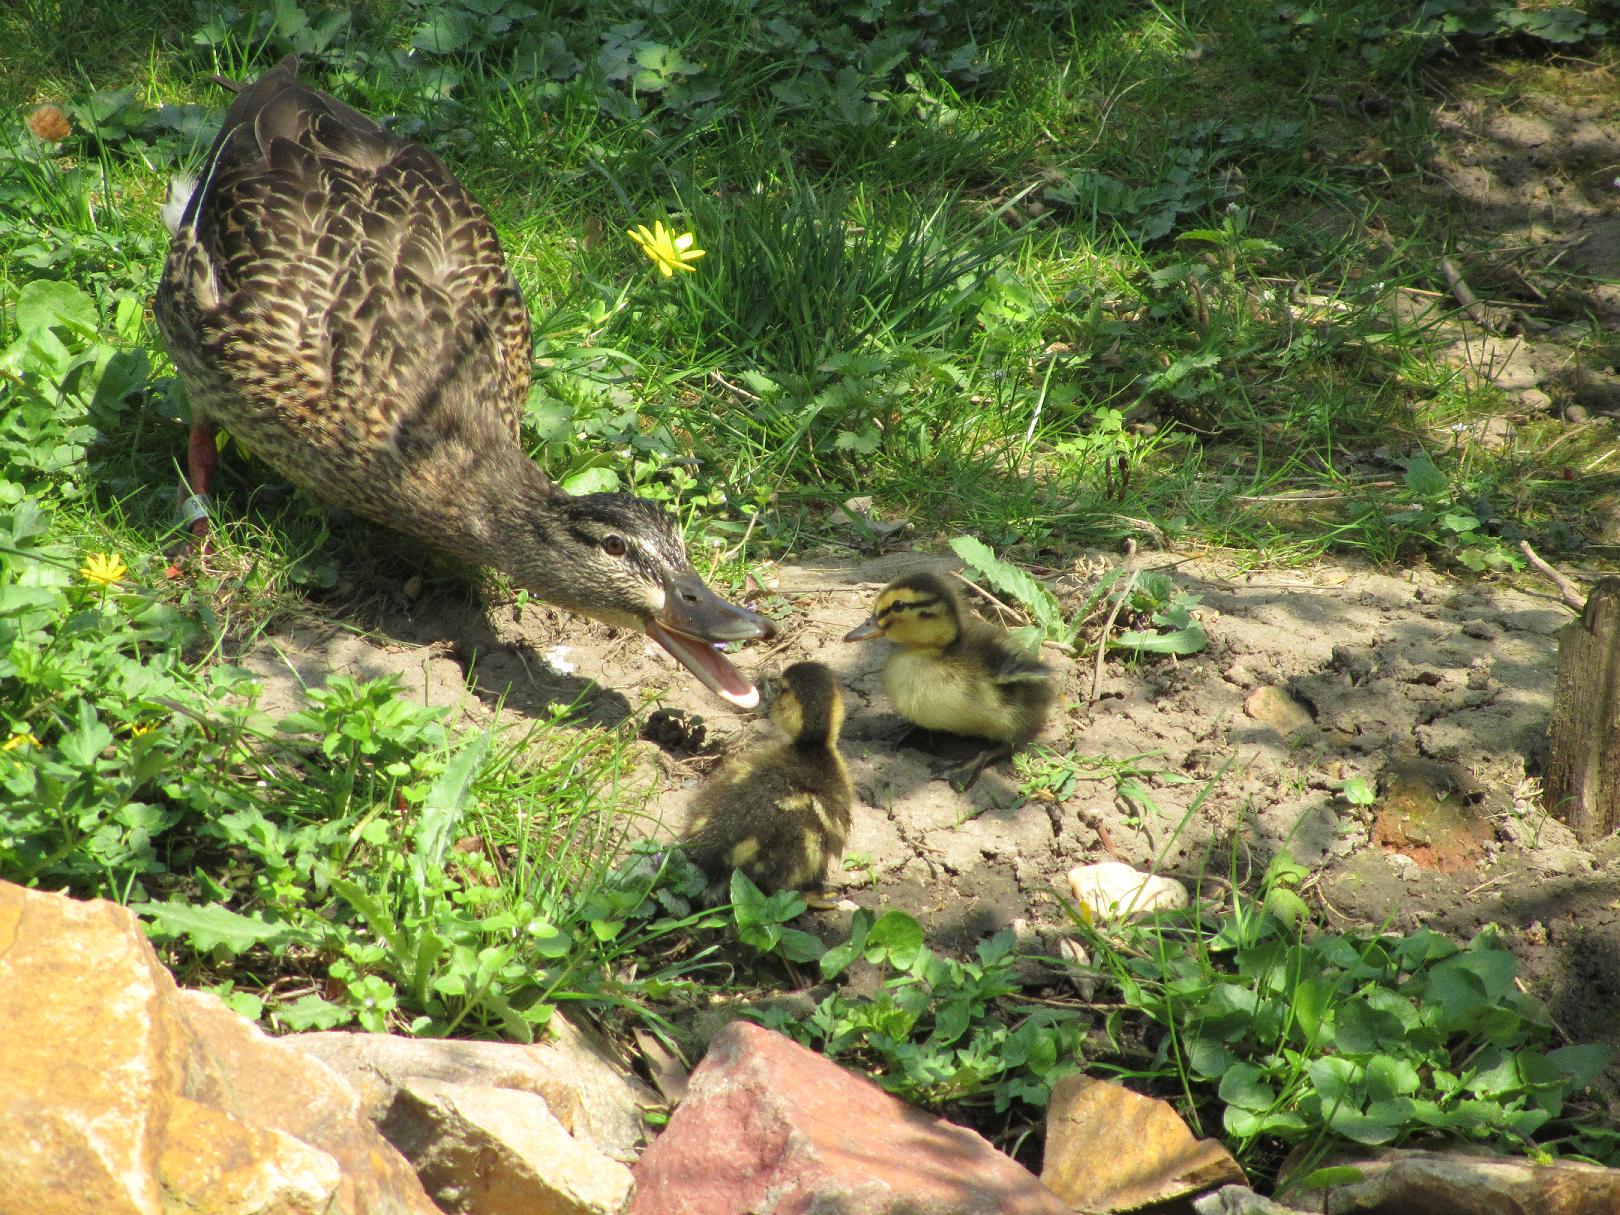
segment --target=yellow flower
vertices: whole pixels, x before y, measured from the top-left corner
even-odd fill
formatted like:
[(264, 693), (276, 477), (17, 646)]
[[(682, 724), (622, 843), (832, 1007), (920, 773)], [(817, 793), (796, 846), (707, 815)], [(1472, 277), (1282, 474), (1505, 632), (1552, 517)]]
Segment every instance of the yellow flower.
[(106, 588), (121, 580), (128, 573), (128, 567), (117, 553), (92, 553), (87, 556), (85, 563), (78, 572), (84, 581)]
[(25, 731), (12, 734), (0, 747), (0, 751), (13, 751), (25, 746), (39, 747), (43, 744), (30, 732)]
[(678, 235), (663, 225), (661, 221), (656, 221), (650, 231), (644, 224), (626, 231), (666, 278), (672, 276), (675, 270), (696, 271), (692, 263), (706, 255), (706, 250), (694, 247), (695, 235), (690, 232)]

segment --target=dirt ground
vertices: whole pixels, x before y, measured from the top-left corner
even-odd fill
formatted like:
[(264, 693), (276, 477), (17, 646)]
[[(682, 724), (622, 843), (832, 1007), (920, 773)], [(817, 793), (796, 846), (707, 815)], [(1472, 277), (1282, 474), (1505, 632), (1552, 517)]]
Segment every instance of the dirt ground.
[[(1106, 662), (1092, 701), (1093, 669), (1051, 652), (1065, 699), (1037, 745), (1054, 754), (1129, 761), (1147, 797), (1122, 798), (1112, 777), (1078, 781), (1065, 798), (1024, 797), (1009, 765), (993, 766), (966, 795), (933, 776), (951, 757), (888, 742), (900, 724), (880, 690), (886, 642), (842, 643), (884, 581), (917, 566), (954, 567), (950, 560), (903, 551), (881, 557), (759, 569), (783, 635), (736, 658), (755, 677), (808, 657), (833, 666), (851, 694), (843, 747), (860, 797), (840, 892), (858, 905), (900, 907), (921, 918), (936, 946), (957, 951), (1001, 927), (1061, 928), (1068, 868), (1112, 857), (1186, 878), (1258, 875), (1280, 849), (1314, 871), (1313, 889), (1333, 922), (1408, 931), (1422, 924), (1466, 936), (1487, 922), (1501, 925), (1530, 984), (1572, 1036), (1620, 1043), (1613, 1005), (1620, 988), (1620, 846), (1589, 852), (1541, 808), (1535, 774), (1544, 746), (1559, 631), (1572, 617), (1553, 596), (1489, 585), (1461, 586), (1430, 572), (1396, 576), (1324, 562), (1307, 573), (1239, 573), (1219, 556), (1142, 558), (1199, 596), (1209, 647), (1191, 658)], [(444, 590), (396, 613), (368, 637), (334, 625), (292, 629), (259, 644), (243, 661), (268, 681), (263, 707), (280, 713), (332, 674), (400, 674), (410, 695), (460, 708), (468, 725), (546, 715), (549, 704), (581, 701), (581, 720), (610, 723), (660, 707), (702, 717), (707, 739), (696, 749), (643, 742), (653, 817), (667, 833), (681, 826), (686, 798), (727, 746), (770, 737), (772, 726), (709, 695), (649, 641), (539, 608), (478, 604), (464, 591)], [(1377, 806), (1354, 807), (1335, 790), (1357, 774), (1378, 785)]]
[[(1309, 887), (1334, 924), (1439, 929), (1464, 936), (1495, 922), (1521, 961), (1521, 975), (1572, 1040), (1620, 1042), (1620, 842), (1586, 850), (1541, 807), (1539, 784), (1559, 631), (1572, 616), (1553, 595), (1415, 571), (1399, 576), (1327, 560), (1305, 571), (1244, 572), (1221, 554), (1149, 553), (1137, 560), (1200, 595), (1209, 648), (1189, 658), (1105, 662), (1093, 699), (1093, 672), (1051, 652), (1066, 698), (1039, 744), (1052, 753), (1131, 762), (1147, 798), (1121, 798), (1112, 778), (1080, 779), (1062, 799), (1026, 798), (1007, 764), (991, 769), (966, 796), (931, 777), (947, 758), (885, 741), (898, 729), (879, 685), (886, 643), (842, 643), (889, 577), (942, 558), (897, 551), (874, 559), (839, 555), (756, 570), (782, 637), (741, 653), (738, 665), (760, 675), (807, 657), (831, 664), (852, 694), (844, 747), (860, 795), (842, 892), (859, 905), (901, 907), (922, 919), (937, 946), (957, 950), (1006, 925), (1060, 926), (1065, 918), (1054, 897), (1071, 865), (1114, 857), (1176, 875), (1257, 876), (1282, 848), (1314, 872)], [(1425, 181), (1436, 202), (1477, 217), (1454, 261), (1486, 303), (1490, 334), (1469, 319), (1438, 319), (1456, 303), (1444, 286), (1391, 299), (1391, 312), (1417, 324), (1452, 326), (1456, 366), (1503, 389), (1503, 416), (1457, 440), (1504, 444), (1527, 416), (1555, 416), (1573, 429), (1620, 417), (1620, 370), (1595, 354), (1602, 331), (1620, 329), (1620, 112), (1606, 105), (1502, 92), (1489, 102), (1445, 100), (1436, 105), (1440, 137)], [(581, 701), (586, 719), (610, 724), (660, 706), (702, 716), (708, 740), (700, 747), (644, 743), (653, 815), (678, 828), (689, 793), (726, 747), (770, 730), (708, 694), (651, 643), (539, 607), (480, 603), (464, 589), (437, 587), (409, 606), (399, 596), (367, 636), (335, 625), (291, 627), (260, 643), (244, 660), (269, 681), (265, 708), (290, 712), (300, 687), (335, 674), (401, 674), (411, 694), (462, 708), (469, 723), (546, 715), (551, 703)], [(1585, 561), (1609, 558), (1620, 547), (1620, 510), (1592, 522)], [(1086, 553), (1075, 562), (1070, 588), (1082, 594), (1119, 555)], [(1376, 782), (1379, 803), (1357, 808), (1334, 791), (1352, 775)]]

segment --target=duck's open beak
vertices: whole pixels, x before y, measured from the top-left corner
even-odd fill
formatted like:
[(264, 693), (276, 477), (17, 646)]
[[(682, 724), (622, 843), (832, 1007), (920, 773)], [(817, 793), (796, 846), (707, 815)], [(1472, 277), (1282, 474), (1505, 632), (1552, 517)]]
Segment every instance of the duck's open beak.
[(759, 703), (759, 692), (715, 646), (728, 641), (773, 637), (777, 630), (772, 620), (720, 598), (692, 571), (668, 579), (663, 611), (646, 621), (645, 632), (711, 690), (741, 708), (752, 709)]
[(848, 632), (843, 639), (847, 642), (870, 639), (880, 636), (882, 631), (875, 617), (870, 617), (860, 625)]

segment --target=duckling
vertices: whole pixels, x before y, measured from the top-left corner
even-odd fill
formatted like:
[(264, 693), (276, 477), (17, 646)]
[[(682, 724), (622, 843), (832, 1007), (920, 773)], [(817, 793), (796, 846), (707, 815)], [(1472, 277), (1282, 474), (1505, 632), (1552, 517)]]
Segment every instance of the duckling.
[(746, 709), (758, 704), (758, 691), (714, 646), (775, 634), (772, 621), (717, 597), (692, 568), (673, 516), (646, 500), (616, 492), (571, 496), (554, 484), (520, 446), (519, 423), (531, 377), (530, 317), (489, 218), (445, 165), (420, 143), (395, 135), (342, 101), (298, 81), (295, 55), (237, 92), (196, 182), (181, 180), (165, 216), (173, 237), (155, 302), (155, 315), (188, 396), (192, 415), (187, 478), (198, 536), (206, 532), (205, 500), (216, 467), (215, 429), (223, 426), (287, 478), (322, 499), (471, 563), (493, 565), (540, 599), (611, 624), (642, 630), (715, 693)]
[(965, 791), (989, 763), (1004, 758), (1033, 738), (1043, 725), (1054, 696), (1051, 669), (1018, 647), (1006, 631), (969, 613), (951, 582), (931, 572), (917, 572), (895, 579), (877, 595), (872, 616), (845, 636), (847, 642), (883, 636), (897, 644), (884, 666), (884, 687), (899, 713), (916, 726), (990, 740), (998, 744), (968, 762), (940, 774)]
[(718, 885), (733, 868), (740, 869), (764, 891), (809, 888), (814, 904), (823, 905), (827, 870), (842, 854), (850, 827), (854, 792), (837, 744), (845, 710), (837, 677), (823, 664), (799, 661), (781, 673), (781, 689), (769, 708), (772, 721), (788, 735), (788, 742), (731, 757), (694, 796), (682, 843), (683, 852)]

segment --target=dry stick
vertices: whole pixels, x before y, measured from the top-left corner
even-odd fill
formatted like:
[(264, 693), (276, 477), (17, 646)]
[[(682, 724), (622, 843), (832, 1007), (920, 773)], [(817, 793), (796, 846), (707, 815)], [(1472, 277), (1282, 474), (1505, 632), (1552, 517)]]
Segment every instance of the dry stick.
[(1093, 678), (1088, 703), (1094, 703), (1099, 695), (1107, 642), (1114, 624), (1138, 578), (1140, 569), (1133, 569), (1125, 586), (1116, 599), (1099, 640)]
[(762, 398), (742, 387), (727, 380), (716, 368), (710, 372), (710, 379), (735, 395), (752, 403), (760, 403)]
[(1008, 616), (1017, 619), (1030, 620), (1028, 613), (1019, 612), (990, 591), (974, 582), (959, 572), (953, 570), (950, 575), (973, 591), (988, 600)]
[[(988, 600), (1008, 616), (1033, 623), (1030, 613), (1018, 611), (988, 590), (956, 571), (952, 571), (951, 575), (970, 589)], [(1073, 645), (1044, 637), (1040, 644), (1044, 647), (1051, 647), (1067, 655), (1074, 655), (1076, 651)]]
[(1448, 257), (1442, 257), (1439, 262), (1439, 267), (1448, 287), (1465, 313), (1483, 330), (1488, 333), (1496, 332), (1486, 311)]
[(1563, 603), (1578, 615), (1584, 612), (1586, 599), (1572, 582), (1548, 563), (1535, 552), (1528, 541), (1521, 540), (1520, 547), (1530, 564), (1556, 587)]

